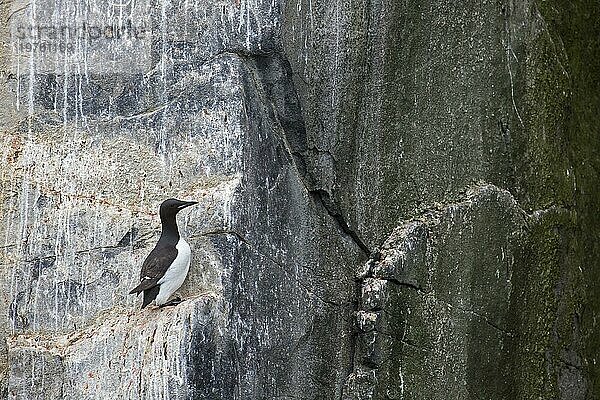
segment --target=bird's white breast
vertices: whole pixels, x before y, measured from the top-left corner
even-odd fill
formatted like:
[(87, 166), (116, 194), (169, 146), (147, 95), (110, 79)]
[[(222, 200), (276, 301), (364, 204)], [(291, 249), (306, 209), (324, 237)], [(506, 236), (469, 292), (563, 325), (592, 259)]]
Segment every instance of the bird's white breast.
[(191, 250), (189, 244), (182, 238), (180, 238), (176, 246), (177, 252), (177, 256), (158, 283), (160, 285), (160, 289), (155, 301), (157, 305), (161, 305), (167, 302), (169, 298), (183, 283), (188, 273), (191, 259)]

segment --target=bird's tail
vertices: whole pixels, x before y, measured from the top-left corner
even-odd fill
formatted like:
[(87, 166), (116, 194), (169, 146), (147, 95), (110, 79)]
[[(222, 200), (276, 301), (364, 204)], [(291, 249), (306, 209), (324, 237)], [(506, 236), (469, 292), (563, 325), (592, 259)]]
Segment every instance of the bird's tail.
[(142, 308), (143, 309), (154, 300), (157, 296), (159, 292), (160, 286), (156, 286), (144, 291), (143, 302), (141, 309)]

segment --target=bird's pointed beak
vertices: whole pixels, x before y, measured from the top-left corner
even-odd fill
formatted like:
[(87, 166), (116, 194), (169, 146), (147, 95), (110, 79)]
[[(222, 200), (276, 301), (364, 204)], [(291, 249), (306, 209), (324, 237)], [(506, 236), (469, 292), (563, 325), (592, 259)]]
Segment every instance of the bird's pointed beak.
[(182, 202), (184, 203), (180, 205), (179, 204), (178, 209), (182, 210), (181, 209), (194, 205), (199, 203), (196, 201), (189, 201), (187, 202)]

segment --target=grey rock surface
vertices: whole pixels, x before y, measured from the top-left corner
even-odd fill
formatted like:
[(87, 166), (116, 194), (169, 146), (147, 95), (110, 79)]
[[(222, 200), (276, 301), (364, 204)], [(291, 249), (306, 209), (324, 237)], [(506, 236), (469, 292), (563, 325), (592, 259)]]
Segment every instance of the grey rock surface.
[[(361, 300), (357, 321), (360, 331), (357, 355), (358, 366), (350, 377), (346, 398), (361, 398), (359, 393), (367, 393), (374, 398), (419, 398), (421, 393), (428, 393), (426, 398), (493, 398), (503, 389), (504, 377), (498, 372), (507, 344), (515, 336), (508, 324), (513, 274), (521, 237), (528, 218), (509, 193), (488, 185), (469, 191), (463, 200), (438, 210), (428, 212), (398, 227), (385, 242), (377, 259), (370, 260), (363, 274)], [(502, 221), (501, 225), (489, 221)], [(474, 382), (487, 382), (481, 386)]]
[[(549, 399), (593, 399), (600, 396), (600, 338), (596, 322), (600, 314), (600, 219), (598, 110), (600, 106), (600, 7), (592, 1), (417, 2), (278, 0), (107, 2), (14, 2), (1, 3), (0, 90), (0, 174), (0, 398), (19, 399)], [(185, 301), (173, 309), (139, 310), (139, 299), (126, 295), (138, 279), (139, 267), (159, 236), (158, 204), (168, 196), (200, 201), (180, 216), (179, 224), (193, 251), (191, 272), (180, 291)], [(88, 23), (88, 38), (70, 37), (74, 51), (60, 53), (40, 41), (60, 42), (46, 31), (23, 31), (24, 26), (79, 26)], [(124, 37), (92, 39), (89, 35), (95, 25), (129, 28)], [(37, 49), (27, 49), (27, 41), (39, 41)], [(132, 38), (131, 29), (146, 33)]]
[(222, 344), (219, 323), (219, 304), (212, 295), (187, 300), (181, 307), (156, 312), (149, 316), (129, 309), (121, 309), (119, 313), (106, 313), (98, 317), (93, 326), (64, 335), (54, 335), (50, 337), (21, 335), (9, 341), (10, 374), (9, 379), (9, 395), (13, 398), (75, 398), (82, 399), (111, 398), (153, 398), (157, 399), (186, 398), (198, 377), (191, 373), (195, 369), (188, 367), (197, 360), (205, 360), (207, 370), (218, 371), (218, 353)]

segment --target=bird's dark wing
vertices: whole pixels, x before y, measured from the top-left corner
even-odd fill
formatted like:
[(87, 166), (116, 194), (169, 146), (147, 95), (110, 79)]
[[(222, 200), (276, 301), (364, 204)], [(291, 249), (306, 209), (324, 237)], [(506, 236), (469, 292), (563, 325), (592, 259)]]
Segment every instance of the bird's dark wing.
[(177, 256), (177, 250), (173, 245), (168, 247), (155, 247), (146, 258), (142, 266), (140, 277), (141, 281), (139, 285), (129, 292), (130, 294), (139, 293), (149, 289), (155, 287)]

